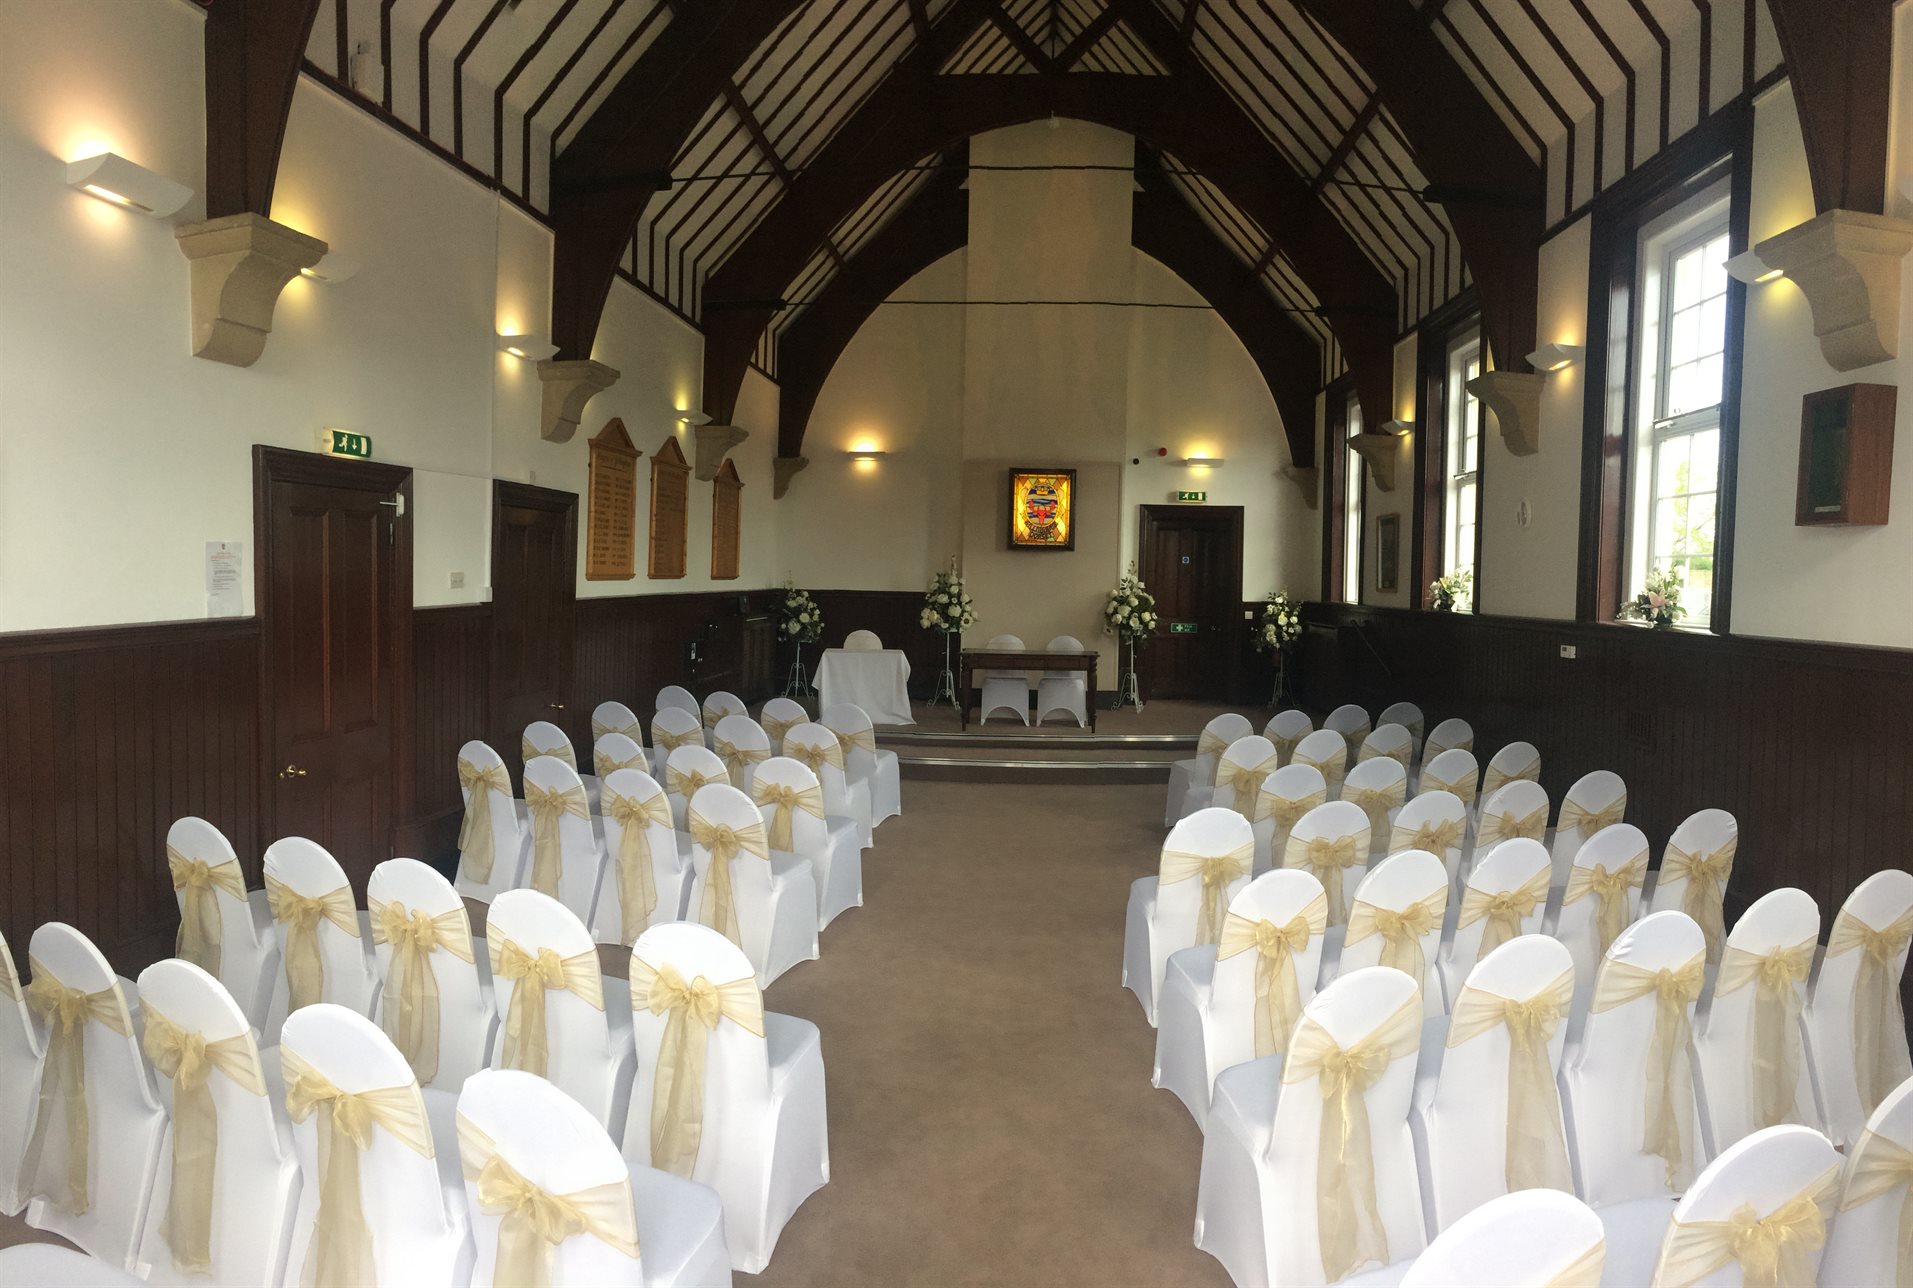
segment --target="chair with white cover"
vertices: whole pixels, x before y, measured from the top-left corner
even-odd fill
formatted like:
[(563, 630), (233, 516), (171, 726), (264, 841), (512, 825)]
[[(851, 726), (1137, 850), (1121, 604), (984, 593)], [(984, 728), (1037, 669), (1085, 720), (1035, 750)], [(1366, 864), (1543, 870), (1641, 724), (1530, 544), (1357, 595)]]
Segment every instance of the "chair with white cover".
[(629, 990), (639, 1070), (623, 1135), (625, 1159), (709, 1185), (721, 1198), (732, 1266), (756, 1274), (768, 1264), (782, 1230), (801, 1203), (829, 1180), (825, 1074), (818, 1029), (806, 1020), (765, 1011), (750, 961), (734, 944), (702, 925), (678, 924), (653, 927), (633, 948)]
[(1354, 763), (1355, 755), (1373, 727), (1368, 711), (1356, 704), (1348, 703), (1337, 707), (1325, 718), (1322, 727), (1340, 733), (1349, 749), (1350, 764)]
[(631, 1018), (620, 988), (606, 989), (597, 950), (583, 922), (566, 906), (533, 890), (518, 890), (501, 895), (488, 913), (486, 935), (493, 976), (493, 999), (500, 1026), (492, 1052), (492, 1068), (517, 1069), (545, 1077), (584, 1106), (607, 1129), (622, 1121), (632, 1075)]
[(801, 762), (789, 757), (774, 757), (757, 767), (750, 795), (764, 819), (767, 841), (772, 851), (802, 858), (810, 863), (817, 892), (818, 927), (827, 926), (840, 912), (863, 905), (861, 852), (851, 820), (827, 817), (821, 781)]
[(1255, 871), (1259, 874), (1280, 866), (1279, 859), (1285, 852), (1294, 825), (1311, 810), (1327, 801), (1327, 784), (1320, 771), (1309, 765), (1289, 764), (1277, 769), (1265, 779), (1249, 816), (1255, 841)]
[(1474, 747), (1474, 731), (1468, 721), (1455, 717), (1441, 720), (1425, 739), (1422, 750), (1424, 765), (1444, 752), (1457, 749), (1472, 752)]
[(685, 711), (695, 716), (701, 716), (701, 707), (695, 696), (685, 687), (673, 684), (661, 687), (654, 700), (654, 715), (667, 709), (676, 709)]
[(1447, 995), (1455, 997), (1475, 967), (1502, 944), (1520, 936), (1537, 934), (1542, 930), (1548, 904), (1551, 864), (1547, 851), (1539, 841), (1519, 837), (1482, 853), (1472, 866), (1463, 888), (1455, 928), (1445, 947), (1440, 966)]
[(1529, 1189), (1490, 1200), (1441, 1231), (1401, 1278), (1401, 1288), (1451, 1288), (1463, 1284), (1494, 1288), (1599, 1288), (1605, 1259), (1605, 1235), (1597, 1214), (1571, 1194), (1549, 1189)]
[(810, 721), (810, 715), (801, 704), (792, 699), (784, 697), (775, 697), (766, 701), (760, 710), (758, 722), (769, 737), (773, 755), (783, 755), (783, 741), (789, 731), (799, 725)]
[(1161, 849), (1158, 874), (1137, 879), (1132, 885), (1127, 908), (1123, 957), (1123, 984), (1136, 995), (1152, 1027), (1156, 1022), (1156, 999), (1169, 955), (1185, 948), (1219, 942), (1230, 899), (1251, 878), (1254, 839), (1247, 819), (1232, 810), (1210, 807), (1196, 812), (1174, 825)]
[[(1080, 727), (1087, 727), (1087, 671), (1046, 671), (1038, 678), (1035, 723), (1041, 725), (1045, 716), (1052, 711), (1075, 717)], [(1050, 640), (1045, 650), (1052, 653), (1080, 653), (1085, 651), (1081, 641), (1072, 636), (1062, 635)]]
[(1695, 919), (1708, 937), (1709, 964), (1719, 963), (1725, 936), (1723, 910), (1724, 896), (1737, 851), (1738, 833), (1736, 817), (1723, 809), (1702, 809), (1682, 821), (1669, 838), (1659, 869), (1651, 878), (1649, 910), (1679, 909)]
[(1405, 725), (1394, 723), (1384, 723), (1379, 725), (1365, 737), (1356, 756), (1356, 764), (1384, 757), (1393, 759), (1401, 764), (1405, 771), (1412, 765), (1416, 743), (1412, 734)]
[(1271, 741), (1258, 735), (1249, 735), (1233, 742), (1218, 760), (1215, 784), (1211, 792), (1213, 805), (1232, 809), (1248, 818), (1254, 814), (1256, 801), (1266, 780), (1278, 768), (1278, 755)]
[(1467, 828), (1467, 809), (1459, 797), (1445, 790), (1430, 790), (1417, 795), (1395, 813), (1385, 852), (1391, 855), (1407, 850), (1424, 850), (1441, 857), (1452, 889), (1458, 889)]
[[(40, 1019), (44, 1040), (37, 1101), (21, 1168), (28, 1224), (61, 1235), (87, 1252), (117, 1266), (130, 1268), (153, 1183), (165, 1122), (164, 1112), (154, 1093), (119, 977), (91, 941), (70, 925), (50, 921), (35, 929), (28, 948), (32, 981), (24, 990), (24, 1002)], [(8, 1097), (22, 1094), (10, 1084)]]
[(581, 919), (589, 918), (604, 859), (603, 843), (593, 822), (593, 809), (580, 776), (557, 757), (537, 757), (527, 763), (524, 773), (525, 802), (529, 818), (529, 859), (524, 886), (559, 900)]
[(712, 750), (725, 765), (730, 784), (748, 793), (750, 789), (754, 767), (773, 755), (768, 734), (756, 721), (744, 714), (731, 714), (723, 717), (713, 729)]
[(1392, 835), (1393, 820), (1407, 800), (1407, 778), (1405, 766), (1391, 757), (1384, 756), (1362, 761), (1347, 771), (1339, 797), (1340, 801), (1360, 807), (1369, 820), (1371, 843), (1370, 856), (1378, 858), (1386, 854)]
[(817, 722), (806, 722), (792, 728), (785, 736), (783, 754), (804, 764), (817, 776), (824, 793), (827, 819), (845, 819), (852, 823), (859, 846), (868, 849), (873, 839), (869, 784), (864, 780), (851, 778), (847, 772), (847, 762), (842, 745), (834, 731)]
[(1698, 1098), (1709, 1145), (1713, 1153), (1765, 1127), (1793, 1123), (1817, 1127), (1819, 1119), (1806, 1059), (1801, 1023), (1807, 984), (1820, 931), (1819, 907), (1805, 891), (1785, 887), (1761, 897), (1741, 915), (1728, 938), (1711, 994), (1696, 1017), (1694, 1043)]
[(468, 741), (458, 750), (457, 771), (465, 810), (458, 841), (460, 855), (455, 887), (464, 896), (487, 904), (500, 892), (517, 887), (522, 879), (524, 830), (507, 767), (496, 751), (481, 741)]
[(1343, 801), (1330, 801), (1307, 812), (1295, 823), (1281, 857), (1281, 867), (1308, 869), (1323, 885), (1327, 896), (1329, 925), (1333, 928), (1346, 924), (1349, 900), (1366, 871), (1371, 842), (1369, 818), (1359, 805)]
[(1176, 761), (1171, 765), (1163, 826), (1169, 827), (1196, 810), (1209, 804), (1220, 758), (1232, 743), (1253, 733), (1253, 727), (1247, 718), (1235, 713), (1225, 713), (1209, 720), (1199, 736), (1195, 757)]
[(1376, 723), (1378, 729), (1389, 724), (1398, 725), (1406, 729), (1413, 739), (1414, 746), (1418, 749), (1422, 744), (1426, 730), (1424, 715), (1420, 707), (1413, 703), (1404, 701), (1391, 704), (1379, 713)]
[(598, 943), (630, 944), (648, 925), (682, 919), (693, 872), (687, 848), (680, 849), (671, 804), (663, 788), (647, 773), (621, 768), (603, 778), (601, 813), (606, 858), (593, 908), (591, 930)]
[[(455, 1134), (455, 1097), (447, 1092), (421, 1092), (403, 1056), (370, 1020), (342, 1007), (322, 1003), (296, 1012), (286, 1022), (281, 1054), (294, 1147), (302, 1178), (286, 1270), (286, 1282), (419, 1288), (460, 1288), (469, 1282), (473, 1252)], [(508, 891), (494, 905), (495, 910), (518, 898), (538, 896)]]
[[(1704, 940), (1697, 925), (1680, 912), (1655, 913), (1627, 928), (1609, 949), (1598, 970), (1590, 1011), (1582, 1022), (1560, 1078), (1581, 1195), (1598, 1211), (1642, 1201), (1664, 1218), (1674, 1198), (1690, 1184), (1703, 1159), (1689, 1053), (1692, 1017), (1704, 977)], [(1638, 1213), (1609, 1222), (1610, 1233), (1637, 1220)]]
[(705, 747), (704, 732), (699, 713), (694, 705), (689, 711), (679, 706), (661, 706), (651, 721), (651, 746), (650, 751), (653, 777), (660, 777), (664, 774), (670, 753), (686, 747)]
[(715, 728), (720, 721), (730, 715), (748, 715), (748, 707), (736, 695), (726, 691), (719, 690), (707, 695), (702, 704), (700, 712), (703, 726), (706, 732), (706, 744), (712, 745)]
[(0, 1213), (16, 1215), (27, 1201), (21, 1164), (32, 1125), (43, 1053), (42, 1038), (28, 1011), (11, 951), (0, 937), (0, 1083), (13, 1093), (0, 1099)]
[(1517, 780), (1539, 783), (1541, 760), (1539, 751), (1531, 742), (1517, 741), (1505, 745), (1491, 757), (1483, 770), (1479, 791), (1479, 800), (1483, 805), (1491, 794), (1509, 783)]
[[(458, 1143), (475, 1248), (471, 1288), (513, 1288), (525, 1284), (584, 1284), (638, 1288), (659, 1285), (723, 1288), (731, 1283), (730, 1260), (724, 1237), (722, 1205), (713, 1190), (652, 1168), (629, 1164), (601, 1123), (546, 1081), (515, 1070), (487, 1070), (470, 1079), (456, 1105)], [(547, 1221), (550, 1210), (573, 1219)]]
[(715, 784), (731, 785), (728, 769), (715, 753), (701, 746), (678, 747), (669, 754), (664, 773), (664, 784), (671, 807), (676, 830), (688, 833), (688, 802), (703, 787)]
[(1820, 1270), (1821, 1282), (1830, 1286), (1913, 1283), (1913, 1245), (1901, 1233), (1913, 1227), (1913, 1081), (1907, 1081), (1892, 1090), (1874, 1112), (1849, 1151), (1838, 1214), (1829, 1236)]
[(550, 756), (562, 762), (580, 776), (591, 809), (595, 811), (598, 791), (597, 776), (581, 767), (570, 739), (559, 726), (547, 721), (535, 721), (527, 726), (521, 738), (521, 759), (523, 768), (540, 756)]
[[(1486, 853), (1507, 840), (1530, 839), (1546, 845), (1550, 798), (1540, 784), (1527, 780), (1513, 780), (1486, 794), (1480, 804), (1472, 853), (1477, 855)], [(1551, 885), (1565, 885), (1566, 869), (1551, 862)]]
[(488, 971), (478, 958), (464, 902), (442, 875), (416, 859), (394, 858), (375, 866), (367, 885), (367, 901), (376, 966), (382, 982), (377, 1023), (406, 1058), (421, 1086), (456, 1092), (467, 1077), (488, 1065), (495, 1023)]
[(1435, 1061), (1432, 1093), (1417, 1110), (1426, 1151), (1426, 1190), (1434, 1229), (1443, 1231), (1485, 1203), (1518, 1191), (1543, 1188), (1572, 1193), (1573, 1185), (1564, 1119), (1556, 1079), (1568, 1029), (1575, 968), (1564, 947), (1549, 937), (1528, 934), (1509, 941), (1482, 959), (1456, 995), (1444, 1044), (1423, 1056), (1424, 1067)]
[(880, 637), (875, 633), (865, 628), (851, 631), (845, 638), (844, 648), (848, 651), (880, 651), (883, 647)]
[(1573, 783), (1562, 798), (1553, 836), (1552, 849), (1556, 884), (1566, 883), (1576, 851), (1595, 834), (1624, 821), (1627, 793), (1624, 781), (1611, 771), (1597, 770), (1584, 775)]
[(873, 826), (901, 813), (899, 760), (896, 751), (877, 748), (872, 720), (863, 709), (852, 704), (840, 703), (823, 710), (818, 721), (837, 735), (845, 755), (845, 772), (851, 780), (867, 784)]
[(204, 818), (184, 817), (171, 824), (166, 841), (168, 867), (181, 913), (175, 956), (197, 964), (221, 981), (255, 1027), (263, 1024), (278, 963), (278, 946), (272, 931), (270, 909), (264, 890), (249, 892), (236, 854), (227, 838)]
[[(264, 881), (273, 915), (282, 965), (269, 1014), (277, 1021), (307, 1005), (323, 1002), (339, 1004), (362, 1015), (370, 1015), (377, 990), (377, 979), (350, 883), (337, 861), (319, 844), (302, 837), (288, 837), (270, 844), (263, 857)], [(272, 1045), (277, 1036), (276, 1023), (265, 1034), (265, 1045)]]
[(1319, 882), (1306, 872), (1281, 869), (1258, 876), (1240, 889), (1230, 902), (1218, 944), (1185, 948), (1168, 957), (1158, 1008), (1158, 1028), (1153, 1085), (1174, 1091), (1200, 1125), (1206, 1120), (1214, 1078), (1223, 1070), (1256, 1058), (1282, 1054), (1301, 1009), (1314, 995), (1327, 916), (1327, 902)]
[(1416, 783), (1417, 794), (1446, 790), (1459, 798), (1467, 809), (1470, 831), (1473, 826), (1480, 773), (1478, 764), (1471, 750), (1455, 747), (1428, 754), (1424, 759)]
[[(1604, 828), (1577, 848), (1549, 930), (1568, 947), (1574, 959), (1576, 974), (1576, 1013), (1584, 1011), (1593, 991), (1596, 970), (1613, 941), (1640, 916), (1641, 890), (1650, 857), (1647, 837), (1633, 824), (1619, 823)], [(1550, 870), (1559, 872), (1554, 859)]]
[(1297, 745), (1301, 739), (1314, 730), (1313, 721), (1304, 711), (1291, 708), (1277, 712), (1265, 725), (1262, 736), (1270, 740), (1277, 750), (1280, 765), (1286, 766), (1291, 763)]
[(606, 701), (598, 704), (593, 710), (591, 717), (591, 731), (594, 744), (608, 734), (621, 734), (641, 745), (643, 736), (642, 723), (633, 711), (622, 702)]
[(650, 776), (651, 762), (648, 754), (637, 740), (623, 733), (611, 732), (596, 738), (593, 749), (593, 770), (599, 781), (620, 770), (634, 770)]
[(1840, 1147), (1853, 1145), (1868, 1118), (1890, 1091), (1912, 1075), (1899, 988), (1913, 934), (1913, 874), (1889, 868), (1866, 878), (1849, 894), (1831, 928), (1824, 954), (1814, 972), (1804, 1016), (1820, 1105), (1828, 1134)]
[(1239, 1288), (1280, 1288), (1337, 1283), (1366, 1268), (1394, 1266), (1421, 1253), (1426, 1241), (1415, 1153), (1408, 1118), (1424, 1009), (1413, 980), (1397, 970), (1375, 967), (1344, 974), (1305, 1005), (1285, 1055), (1240, 1064), (1218, 1075), (1205, 1134), (1196, 1223), (1196, 1245), (1221, 1260)]
[(1290, 763), (1314, 767), (1324, 776), (1331, 798), (1338, 796), (1349, 765), (1349, 748), (1345, 739), (1337, 730), (1321, 729), (1304, 736), (1297, 745)]
[(143, 1046), (170, 1111), (135, 1264), (149, 1284), (278, 1284), (283, 1271), (300, 1181), (290, 1131), (279, 1121), (247, 1016), (215, 977), (186, 960), (163, 960), (148, 967), (139, 978)]
[(814, 871), (806, 858), (770, 850), (764, 819), (750, 797), (735, 788), (718, 783), (701, 789), (692, 799), (687, 816), (695, 872), (688, 919), (718, 931), (742, 949), (755, 970), (760, 987), (766, 987), (793, 965), (819, 957), (818, 899)]
[(1406, 973), (1420, 985), (1427, 1016), (1438, 1016), (1447, 1011), (1442, 984), (1436, 967), (1450, 887), (1445, 866), (1437, 856), (1425, 850), (1408, 850), (1377, 862), (1366, 874), (1354, 893), (1336, 970), (1338, 975), (1374, 965), (1389, 966)]
[(59, 1288), (69, 1284), (75, 1288), (139, 1288), (143, 1280), (100, 1259), (57, 1243), (31, 1242), (0, 1248), (0, 1284), (8, 1288)]
[[(992, 670), (984, 672), (979, 711), (979, 724), (986, 723), (991, 714), (998, 711), (1008, 711), (1025, 725), (1029, 725), (1029, 709), (1032, 690), (1026, 673), (1013, 671)], [(989, 651), (1022, 652), (1026, 649), (1022, 639), (1012, 634), (1000, 634), (991, 638), (986, 646)]]

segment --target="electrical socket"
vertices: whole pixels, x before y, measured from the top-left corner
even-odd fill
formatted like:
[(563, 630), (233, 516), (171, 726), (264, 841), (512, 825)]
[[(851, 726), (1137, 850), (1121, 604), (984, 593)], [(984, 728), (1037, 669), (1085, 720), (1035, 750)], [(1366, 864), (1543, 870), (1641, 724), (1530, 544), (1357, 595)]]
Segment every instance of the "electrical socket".
[(1563, 644), (1559, 646), (1559, 654), (1560, 658), (1568, 660), (1574, 660), (1577, 656), (1577, 646), (1569, 644)]

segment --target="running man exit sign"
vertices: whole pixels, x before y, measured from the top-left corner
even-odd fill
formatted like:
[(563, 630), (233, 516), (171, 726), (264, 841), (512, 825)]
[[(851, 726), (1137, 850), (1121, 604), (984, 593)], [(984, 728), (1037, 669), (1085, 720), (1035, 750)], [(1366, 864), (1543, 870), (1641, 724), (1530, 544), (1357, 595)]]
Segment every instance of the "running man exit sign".
[(1180, 503), (1205, 503), (1207, 499), (1207, 492), (1199, 490), (1178, 490), (1173, 495), (1173, 500)]
[(320, 430), (320, 450), (328, 455), (370, 460), (372, 453), (371, 436), (334, 428)]

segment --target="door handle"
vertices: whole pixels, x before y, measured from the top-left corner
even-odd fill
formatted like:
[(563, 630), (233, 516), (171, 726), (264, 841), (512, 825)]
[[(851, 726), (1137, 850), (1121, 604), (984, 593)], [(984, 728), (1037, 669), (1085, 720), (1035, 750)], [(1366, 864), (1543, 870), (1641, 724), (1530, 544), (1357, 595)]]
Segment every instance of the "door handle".
[(562, 711), (566, 709), (564, 703), (554, 703), (548, 703), (548, 709)]
[(278, 776), (282, 780), (307, 777), (308, 771), (295, 765), (289, 764), (284, 769), (279, 771)]

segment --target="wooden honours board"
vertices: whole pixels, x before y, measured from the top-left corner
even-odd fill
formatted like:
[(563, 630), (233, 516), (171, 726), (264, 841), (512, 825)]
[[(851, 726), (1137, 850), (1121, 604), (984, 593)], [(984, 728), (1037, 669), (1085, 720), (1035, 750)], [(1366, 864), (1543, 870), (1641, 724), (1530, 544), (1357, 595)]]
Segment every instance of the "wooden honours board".
[(586, 580), (626, 580), (635, 576), (635, 534), (636, 466), (640, 455), (619, 420), (614, 418), (589, 442), (587, 509)]
[(732, 461), (727, 458), (723, 462), (713, 483), (711, 576), (715, 580), (737, 579), (740, 575), (741, 553), (741, 491), (743, 486)]
[(652, 458), (648, 576), (660, 579), (683, 578), (687, 573), (688, 511), (690, 468), (675, 437), (670, 436)]

